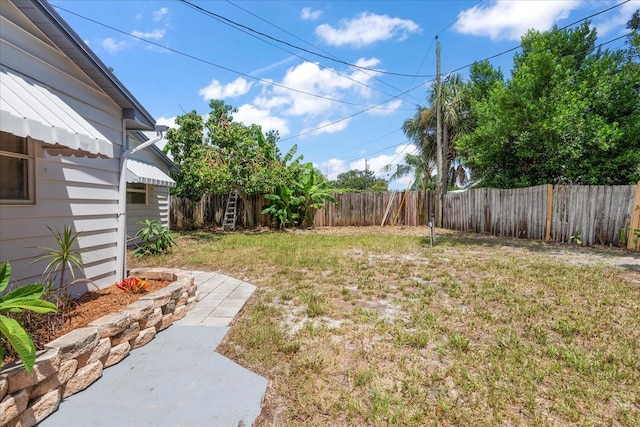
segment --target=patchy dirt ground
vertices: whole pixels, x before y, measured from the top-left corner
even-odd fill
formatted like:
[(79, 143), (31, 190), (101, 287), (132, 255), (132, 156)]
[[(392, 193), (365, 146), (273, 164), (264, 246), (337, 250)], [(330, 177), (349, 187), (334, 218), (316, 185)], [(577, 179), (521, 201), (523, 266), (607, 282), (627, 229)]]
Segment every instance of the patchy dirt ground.
[[(510, 247), (530, 250), (535, 252), (548, 254), (565, 260), (573, 265), (609, 265), (640, 273), (640, 252), (614, 247), (597, 245), (586, 247), (561, 243), (499, 237), (465, 232), (437, 229), (435, 236), (436, 246), (439, 239), (455, 236), (463, 242), (485, 243), (494, 246), (501, 246), (505, 249)], [(313, 233), (335, 235), (352, 235), (362, 233), (369, 233), (395, 235), (420, 235), (429, 236), (429, 227), (377, 227), (325, 227), (307, 231), (291, 231), (295, 233)]]

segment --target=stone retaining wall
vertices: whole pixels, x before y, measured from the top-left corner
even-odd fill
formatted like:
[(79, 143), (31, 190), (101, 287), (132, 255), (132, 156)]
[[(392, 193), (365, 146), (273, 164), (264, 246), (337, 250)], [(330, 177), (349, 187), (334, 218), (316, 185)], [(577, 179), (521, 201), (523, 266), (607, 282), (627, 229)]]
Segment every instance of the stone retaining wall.
[(192, 275), (178, 270), (162, 269), (135, 269), (129, 274), (143, 279), (167, 280), (173, 282), (164, 288), (144, 296), (121, 311), (104, 316), (90, 323), (88, 327), (75, 330), (48, 343), (43, 351), (39, 352), (31, 372), (27, 372), (21, 362), (15, 362), (0, 371), (0, 426), (14, 427), (21, 426), (34, 426), (55, 411), (63, 399), (84, 389), (101, 377), (103, 369), (120, 362), (131, 350), (146, 344), (154, 338), (156, 334), (184, 316), (196, 304), (198, 291)]

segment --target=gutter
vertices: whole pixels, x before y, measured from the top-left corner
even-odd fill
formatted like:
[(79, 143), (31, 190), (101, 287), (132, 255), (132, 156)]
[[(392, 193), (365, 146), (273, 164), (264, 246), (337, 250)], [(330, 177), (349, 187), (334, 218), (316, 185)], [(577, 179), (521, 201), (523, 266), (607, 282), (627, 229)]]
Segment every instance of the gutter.
[(119, 281), (123, 279), (127, 271), (126, 258), (126, 240), (127, 236), (126, 231), (127, 226), (126, 219), (126, 195), (127, 173), (126, 162), (129, 157), (139, 151), (151, 146), (163, 138), (163, 133), (170, 129), (166, 126), (156, 125), (155, 129), (158, 135), (156, 138), (146, 141), (132, 149), (127, 150), (121, 153), (120, 160), (119, 192), (117, 220), (117, 254), (116, 258), (117, 268), (116, 274)]

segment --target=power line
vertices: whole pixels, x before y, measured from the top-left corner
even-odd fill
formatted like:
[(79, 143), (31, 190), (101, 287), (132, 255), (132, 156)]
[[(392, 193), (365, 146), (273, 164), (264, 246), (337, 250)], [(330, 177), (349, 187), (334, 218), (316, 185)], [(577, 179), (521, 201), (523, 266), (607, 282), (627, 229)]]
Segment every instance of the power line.
[(470, 11), (483, 1), (484, 0), (479, 0), (472, 6), (463, 12), (463, 13), (458, 16), (447, 25), (439, 32), (435, 35), (435, 39), (436, 38), (445, 31), (447, 30), (459, 20), (459, 19)]
[(430, 82), (431, 81), (427, 81), (420, 84), (391, 98), (373, 106), (368, 107), (364, 109), (350, 115), (331, 122), (323, 125), (316, 128), (304, 131), (292, 136), (284, 138), (279, 141), (285, 141), (299, 137), (331, 126), (359, 115), (364, 113), (379, 106), (394, 100)]
[(127, 36), (144, 42), (159, 48), (188, 58), (247, 78), (263, 83), (267, 85), (279, 87), (284, 89), (321, 99), (357, 107), (367, 107), (365, 111), (376, 108), (382, 110), (388, 110), (379, 106), (387, 102), (387, 101), (374, 105), (368, 105), (360, 104), (316, 94), (287, 86), (265, 79), (253, 76), (212, 62), (188, 53), (171, 48), (153, 41), (133, 34), (69, 10), (57, 5), (53, 5), (55, 8), (80, 18), (122, 34)]
[[(275, 39), (263, 33), (250, 29), (250, 27), (236, 23), (213, 12), (189, 2), (185, 0), (177, 0), (184, 4), (202, 14), (218, 21), (254, 38), (308, 62), (314, 62), (295, 52), (288, 50), (266, 40), (256, 35), (257, 34), (270, 39)], [(388, 96), (392, 95), (346, 75), (341, 74), (329, 67), (319, 64), (318, 66), (329, 71), (334, 74), (358, 84)], [(374, 75), (367, 73), (365, 67), (358, 67), (359, 71), (368, 76), (397, 91), (401, 90), (378, 78)], [(231, 4), (259, 19), (281, 30), (281, 28), (246, 10), (229, 2)], [(347, 62), (335, 59), (347, 65)], [(288, 32), (286, 33), (300, 39)], [(379, 71), (374, 72), (379, 74)]]
[(223, 16), (207, 10), (186, 0), (176, 0), (179, 2), (183, 3), (208, 15), (213, 16), (225, 21), (234, 26), (240, 27), (246, 30), (260, 35), (276, 42), (284, 44), (292, 48), (300, 50), (321, 58), (359, 69), (374, 72), (376, 73), (401, 77), (424, 78), (432, 78), (436, 75), (418, 75), (394, 72), (387, 71), (365, 67), (335, 58), (331, 56), (312, 51), (303, 47), (296, 45), (259, 31), (245, 25), (241, 24)]

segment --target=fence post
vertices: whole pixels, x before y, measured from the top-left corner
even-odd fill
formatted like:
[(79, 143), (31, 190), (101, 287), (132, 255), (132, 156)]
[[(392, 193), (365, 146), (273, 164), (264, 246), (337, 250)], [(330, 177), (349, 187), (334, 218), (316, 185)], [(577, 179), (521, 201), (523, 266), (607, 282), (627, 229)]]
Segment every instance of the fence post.
[(634, 232), (635, 229), (640, 229), (640, 180), (636, 187), (636, 192), (633, 205), (632, 206), (630, 225), (630, 228), (628, 232), (627, 245), (627, 249), (635, 249), (639, 241), (633, 242)]
[(552, 216), (553, 211), (552, 210), (553, 204), (552, 206), (553, 200), (553, 185), (548, 183), (547, 188), (547, 197), (548, 195), (547, 208), (546, 226), (545, 233), (545, 241), (549, 241), (551, 236)]

